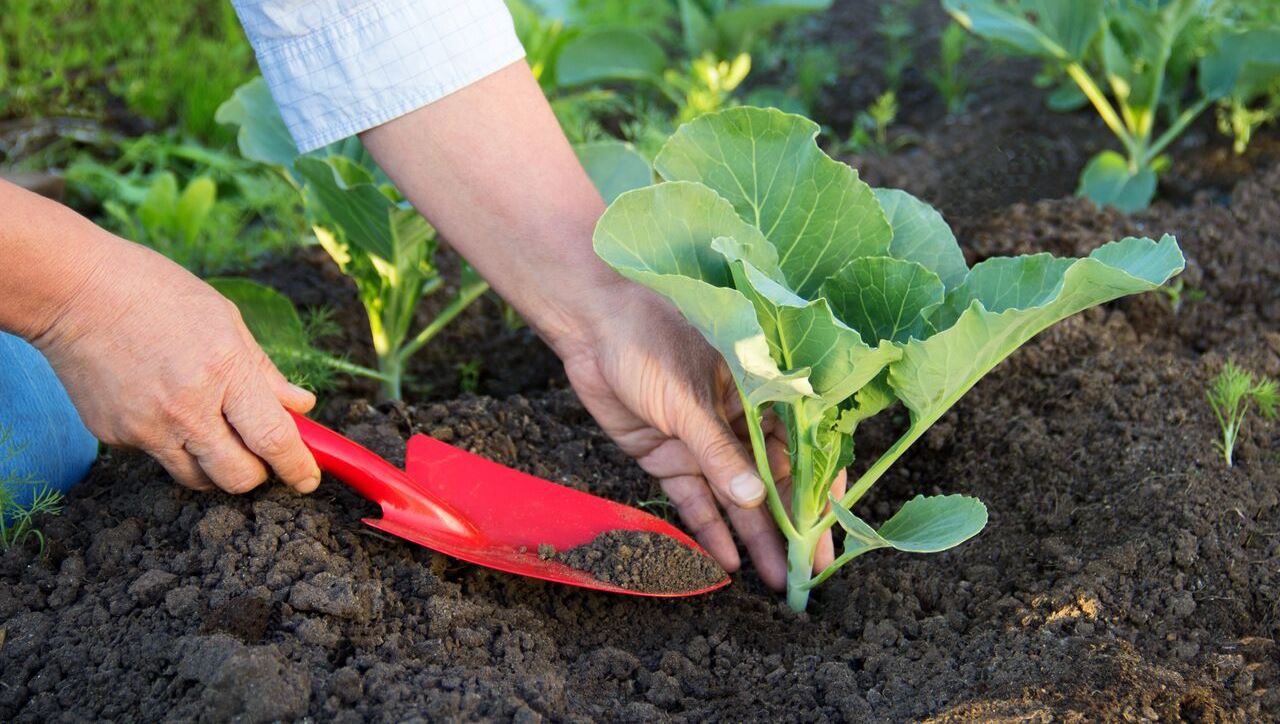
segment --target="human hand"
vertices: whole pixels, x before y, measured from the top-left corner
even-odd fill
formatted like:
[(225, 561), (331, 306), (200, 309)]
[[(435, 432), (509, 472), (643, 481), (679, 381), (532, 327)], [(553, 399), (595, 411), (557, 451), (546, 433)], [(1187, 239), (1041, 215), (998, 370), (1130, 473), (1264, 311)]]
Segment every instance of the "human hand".
[(317, 488), (321, 474), (285, 408), (304, 413), (314, 405), (314, 395), (287, 382), (252, 338), (234, 305), (189, 272), (153, 251), (95, 229), (102, 237), (89, 246), (95, 256), (91, 272), (32, 338), (58, 374), (87, 427), (104, 443), (142, 449), (157, 459), (178, 482), (197, 491), (217, 487), (229, 493), (244, 493), (267, 479), (267, 465), (290, 487), (305, 494)]
[[(766, 490), (754, 464), (740, 396), (724, 361), (672, 308), (646, 291), (634, 286), (600, 310), (590, 338), (561, 352), (569, 380), (585, 406), (612, 439), (660, 482), (684, 523), (702, 545), (730, 573), (738, 569), (741, 559), (720, 509), (738, 533), (765, 584), (780, 591), (785, 587), (787, 568), (785, 541), (765, 504)], [(784, 430), (770, 414), (764, 422), (770, 468), (784, 504), (790, 505), (790, 469)], [(818, 572), (834, 560), (831, 533), (826, 532), (817, 549), (813, 568)], [(838, 497), (844, 494), (846, 479), (842, 471), (832, 491)]]

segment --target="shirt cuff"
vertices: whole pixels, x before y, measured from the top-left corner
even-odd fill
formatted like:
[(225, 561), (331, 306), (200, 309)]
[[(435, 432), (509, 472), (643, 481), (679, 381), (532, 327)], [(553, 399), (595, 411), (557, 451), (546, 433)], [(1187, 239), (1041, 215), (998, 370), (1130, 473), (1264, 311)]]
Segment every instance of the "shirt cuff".
[(304, 21), (283, 11), (273, 13), (254, 0), (236, 0), (237, 7), (267, 83), (299, 151), (304, 153), (389, 121), (450, 94), (524, 57), (524, 53), (503, 0), (371, 0), (331, 4), (333, 18), (306, 16)]

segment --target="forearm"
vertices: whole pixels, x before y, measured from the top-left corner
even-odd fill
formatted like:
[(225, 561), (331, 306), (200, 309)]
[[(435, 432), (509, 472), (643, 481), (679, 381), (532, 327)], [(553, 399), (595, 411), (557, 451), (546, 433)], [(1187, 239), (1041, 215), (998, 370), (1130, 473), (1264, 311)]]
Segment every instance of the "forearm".
[(408, 199), (437, 227), (442, 234), (543, 337), (556, 347), (569, 344), (589, 322), (585, 311), (589, 306), (597, 319), (601, 305), (631, 286), (599, 260), (590, 245), (593, 228), (605, 205), (581, 166), (524, 61), (519, 61), (439, 101), (362, 134), (363, 142)]
[(115, 238), (69, 208), (0, 180), (0, 329), (35, 342), (44, 335), (94, 272)]

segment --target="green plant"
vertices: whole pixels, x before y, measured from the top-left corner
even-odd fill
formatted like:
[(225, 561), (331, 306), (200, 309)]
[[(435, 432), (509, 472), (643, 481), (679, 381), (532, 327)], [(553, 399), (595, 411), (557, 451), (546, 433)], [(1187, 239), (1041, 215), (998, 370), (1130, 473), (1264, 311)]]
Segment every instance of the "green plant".
[(880, 19), (875, 28), (883, 40), (885, 48), (882, 69), (888, 90), (895, 92), (900, 89), (904, 72), (911, 64), (914, 57), (914, 51), (911, 40), (917, 31), (910, 16), (920, 0), (902, 0), (901, 2), (885, 3), (880, 6)]
[(438, 245), (435, 230), (401, 196), (354, 138), (305, 155), (298, 154), (263, 80), (257, 79), (241, 87), (218, 111), (219, 121), (239, 125), (238, 142), (242, 154), (247, 158), (279, 167), (302, 194), (317, 239), (343, 272), (354, 281), (366, 311), (385, 398), (401, 399), (403, 375), (409, 358), (433, 338), (464, 309), (489, 287), (469, 266), (464, 265), (459, 287), (451, 302), (420, 330), (410, 335), (420, 299), (445, 285), (434, 261)]
[(285, 181), (234, 155), (160, 134), (150, 134), (99, 148), (100, 154), (115, 157), (109, 162), (101, 162), (86, 153), (71, 164), (66, 173), (72, 203), (88, 213), (104, 212), (100, 222), (125, 236), (160, 251), (197, 274), (212, 274), (249, 266), (257, 256), (295, 244), (306, 232), (296, 193)]
[(482, 361), (478, 358), (474, 358), (466, 362), (457, 363), (456, 367), (459, 377), (459, 389), (465, 393), (476, 393), (479, 389), (479, 382), (482, 370)]
[(1267, 419), (1275, 419), (1280, 405), (1280, 393), (1276, 381), (1265, 378), (1256, 378), (1254, 374), (1239, 367), (1231, 362), (1227, 362), (1219, 373), (1211, 382), (1206, 395), (1222, 433), (1222, 439), (1217, 444), (1228, 467), (1233, 466), (1234, 449), (1250, 408), (1256, 405), (1260, 414)]
[(709, 52), (724, 58), (751, 51), (752, 45), (780, 23), (831, 8), (831, 0), (677, 0), (685, 52), (690, 57), (697, 57)]
[[(0, 549), (7, 550), (33, 538), (38, 542), (41, 555), (46, 547), (45, 535), (36, 527), (36, 517), (42, 515), (55, 515), (61, 512), (63, 496), (44, 482), (30, 476), (0, 475)], [(25, 446), (17, 442), (12, 430), (6, 426), (0, 425), (0, 466), (10, 463), (20, 454)], [(29, 495), (23, 496), (18, 493), (24, 489), (30, 491)]]
[(1161, 287), (1159, 291), (1168, 298), (1171, 310), (1174, 314), (1178, 313), (1185, 302), (1194, 302), (1203, 300), (1206, 296), (1203, 290), (1186, 286), (1183, 278), (1180, 277)]
[(321, 310), (311, 314), (304, 320), (290, 300), (276, 290), (248, 279), (235, 277), (220, 277), (207, 280), (218, 292), (236, 305), (246, 326), (264, 351), (284, 376), (292, 382), (315, 392), (334, 390), (336, 373), (386, 381), (383, 374), (317, 348), (318, 340), (337, 334), (340, 330), (328, 310)]
[[(1128, 212), (1147, 207), (1155, 195), (1158, 175), (1169, 163), (1163, 155), (1171, 143), (1208, 107), (1233, 93), (1252, 71), (1274, 77), (1280, 66), (1256, 65), (1244, 50), (1253, 44), (1237, 26), (1221, 21), (1221, 3), (1210, 0), (943, 0), (944, 7), (968, 30), (1016, 53), (1042, 58), (1076, 85), (1080, 95), (1060, 92), (1054, 95), (1059, 107), (1070, 107), (1081, 95), (1088, 100), (1123, 147), (1123, 154), (1109, 149), (1092, 158), (1082, 173), (1079, 193), (1097, 202)], [(1167, 127), (1156, 133), (1162, 114)]]
[(866, 110), (860, 111), (856, 117), (849, 136), (840, 147), (841, 152), (872, 153), (879, 155), (889, 154), (909, 142), (908, 138), (898, 138), (891, 141), (888, 134), (889, 129), (897, 118), (898, 108), (896, 92), (889, 90), (880, 95)]
[(732, 104), (732, 94), (742, 83), (750, 71), (751, 61), (749, 54), (741, 53), (731, 60), (721, 60), (709, 52), (692, 60), (686, 70), (682, 72), (669, 68), (664, 75), (664, 91), (677, 105), (676, 122), (686, 122), (706, 113), (717, 111)]
[[(991, 369), (1041, 330), (1081, 310), (1124, 295), (1156, 289), (1184, 266), (1176, 241), (1129, 238), (1104, 245), (1084, 259), (1058, 259), (1047, 254), (989, 259), (969, 269), (950, 229), (936, 211), (903, 191), (869, 188), (852, 169), (829, 158), (814, 143), (819, 127), (806, 119), (772, 110), (736, 108), (700, 117), (677, 130), (654, 163), (664, 182), (620, 195), (601, 218), (593, 238), (597, 253), (620, 273), (668, 298), (722, 355), (738, 387), (768, 505), (789, 545), (788, 601), (797, 611), (806, 607), (810, 590), (851, 559), (881, 546), (916, 552), (941, 551), (974, 536), (987, 522), (982, 503), (960, 495), (915, 497), (876, 531), (850, 511), (898, 458)], [(910, 413), (910, 427), (836, 501), (831, 498), (831, 483), (853, 458), (852, 435), (859, 423), (900, 400)], [(761, 416), (771, 406), (787, 429), (792, 473), (789, 506), (772, 477), (764, 448)], [(846, 530), (844, 553), (815, 578), (811, 566), (818, 539), (837, 522)]]
[(968, 42), (968, 33), (958, 24), (952, 21), (940, 36), (938, 67), (928, 72), (928, 78), (943, 99), (948, 114), (953, 115), (963, 111), (968, 102), (969, 90), (969, 83), (962, 66)]

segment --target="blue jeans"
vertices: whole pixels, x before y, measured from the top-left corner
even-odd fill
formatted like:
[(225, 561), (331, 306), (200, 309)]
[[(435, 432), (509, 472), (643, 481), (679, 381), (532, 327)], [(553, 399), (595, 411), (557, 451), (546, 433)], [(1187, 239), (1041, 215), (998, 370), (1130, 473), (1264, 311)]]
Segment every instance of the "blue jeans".
[(25, 506), (45, 487), (64, 492), (85, 478), (97, 455), (98, 443), (82, 422), (64, 388), (43, 356), (33, 347), (19, 338), (0, 332), (0, 483), (9, 489), (16, 503)]

